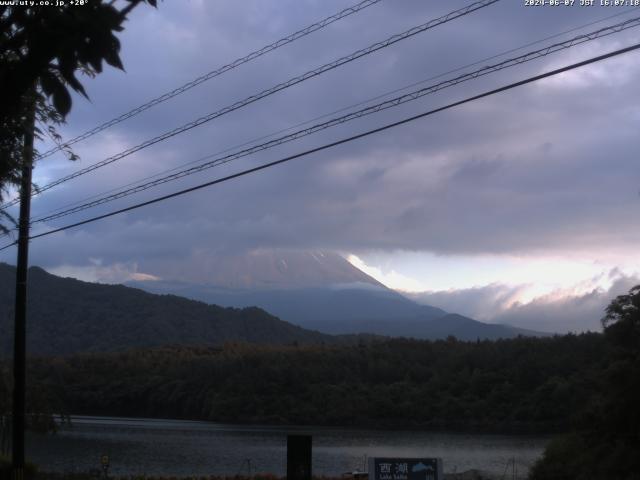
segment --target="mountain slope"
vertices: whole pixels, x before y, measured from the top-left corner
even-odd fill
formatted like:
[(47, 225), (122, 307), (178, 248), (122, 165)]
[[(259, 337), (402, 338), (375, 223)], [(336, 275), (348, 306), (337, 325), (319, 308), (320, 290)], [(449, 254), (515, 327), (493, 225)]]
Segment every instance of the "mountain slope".
[(283, 249), (270, 249), (262, 248), (239, 253), (214, 253), (200, 252), (194, 258), (177, 260), (171, 259), (154, 263), (154, 271), (150, 272), (156, 276), (183, 283), (215, 285), (220, 288), (258, 290), (316, 288), (329, 288), (338, 285), (358, 285), (385, 288), (381, 283), (352, 265), (341, 256), (333, 252)]
[(157, 276), (175, 275), (172, 280), (139, 281), (128, 284), (155, 293), (179, 295), (208, 303), (230, 307), (242, 307), (257, 306), (292, 324), (333, 335), (366, 333), (378, 335), (412, 337), (422, 339), (439, 339), (452, 335), (464, 340), (511, 338), (520, 335), (535, 335), (535, 332), (520, 330), (504, 325), (489, 325), (458, 315), (451, 315), (436, 307), (421, 305), (386, 287), (354, 266), (344, 258), (334, 253), (260, 249), (242, 254), (224, 255), (203, 255), (199, 266), (187, 262), (176, 270), (173, 264), (164, 271), (150, 272)]
[(259, 306), (285, 321), (304, 328), (332, 335), (359, 334), (369, 334), (396, 337), (410, 337), (420, 339), (442, 339), (451, 335), (461, 340), (512, 338), (519, 336), (546, 336), (541, 333), (498, 324), (488, 324), (457, 314), (451, 314), (434, 307), (419, 305), (390, 290), (358, 289), (328, 289), (260, 290), (226, 289), (212, 286), (158, 281), (140, 281), (129, 283), (141, 289), (160, 294), (171, 293), (209, 303), (232, 307)]
[[(334, 337), (311, 331), (284, 322), (258, 308), (234, 309), (215, 306), (171, 295), (156, 295), (121, 285), (94, 284), (52, 275), (37, 267), (29, 269), (27, 347), (29, 354), (64, 354), (87, 351), (112, 351), (135, 347), (144, 347), (171, 344), (220, 345), (227, 341), (243, 341), (266, 344), (311, 343), (333, 343), (337, 341)], [(0, 354), (6, 355), (12, 351), (12, 341), (15, 267), (0, 263)]]
[(164, 294), (170, 293), (217, 305), (239, 307), (258, 306), (286, 321), (308, 328), (316, 329), (328, 333), (337, 333), (354, 332), (350, 325), (363, 322), (388, 321), (398, 318), (418, 318), (429, 320), (444, 316), (447, 312), (434, 307), (418, 305), (394, 291), (381, 287), (319, 288), (275, 289), (236, 289), (222, 288), (214, 286), (162, 281), (136, 281), (127, 284), (155, 293)]

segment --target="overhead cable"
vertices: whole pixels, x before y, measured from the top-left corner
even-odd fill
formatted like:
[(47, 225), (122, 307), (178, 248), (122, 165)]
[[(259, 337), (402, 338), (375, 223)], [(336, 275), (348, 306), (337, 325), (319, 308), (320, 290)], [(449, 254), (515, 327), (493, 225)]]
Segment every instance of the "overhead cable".
[(49, 156), (63, 148), (67, 148), (100, 132), (135, 116), (144, 111), (185, 92), (201, 84), (262, 56), (281, 47), (328, 26), (333, 23), (360, 11), (382, 0), (365, 0), (304, 28), (218, 68), (203, 75), (185, 84), (159, 96), (115, 118), (93, 128), (37, 156), (38, 160)]
[[(360, 58), (418, 34), (496, 3), (501, 0), (480, 0), (460, 9), (451, 12), (445, 15), (390, 37), (351, 54), (295, 77), (219, 110), (199, 118), (128, 149), (40, 187), (37, 193), (41, 193), (68, 181), (91, 172), (97, 169), (113, 163), (143, 149), (204, 124), (214, 119), (248, 105), (273, 94)], [(2, 206), (1, 209), (5, 209), (20, 202), (17, 198)]]
[[(416, 100), (422, 97), (476, 78), (527, 62), (591, 41), (631, 28), (640, 26), (640, 16), (623, 22), (588, 33), (580, 35), (563, 42), (559, 42), (531, 52), (449, 79), (359, 110), (312, 126), (249, 148), (244, 149), (215, 159), (205, 163), (164, 176), (156, 179), (53, 214), (34, 219), (32, 224), (54, 220), (158, 186), (232, 161), (312, 134), (331, 127)], [(199, 159), (201, 161), (211, 157), (215, 154)]]
[(507, 50), (473, 62), (395, 89), (321, 115), (313, 118), (235, 145), (205, 156), (156, 173), (108, 190), (97, 193), (85, 198), (70, 202), (56, 208), (49, 210), (39, 218), (77, 206), (129, 187), (135, 186), (152, 179), (167, 175), (172, 172), (176, 172), (190, 165), (198, 164), (215, 156), (236, 150), (296, 129), (322, 119), (366, 105), (372, 102), (409, 89), (463, 70), (504, 56), (523, 49), (567, 34), (610, 19), (631, 13), (637, 9), (631, 8), (572, 28)]
[[(446, 110), (531, 83), (610, 58), (639, 49), (640, 43), (636, 44), (601, 55), (519, 81), (434, 109), (358, 134), (271, 162), (211, 181), (114, 211), (31, 236), (30, 240), (47, 236), (133, 210), (183, 195), (253, 173), (340, 145), (372, 135)], [(15, 242), (0, 248), (1, 251), (15, 245)]]

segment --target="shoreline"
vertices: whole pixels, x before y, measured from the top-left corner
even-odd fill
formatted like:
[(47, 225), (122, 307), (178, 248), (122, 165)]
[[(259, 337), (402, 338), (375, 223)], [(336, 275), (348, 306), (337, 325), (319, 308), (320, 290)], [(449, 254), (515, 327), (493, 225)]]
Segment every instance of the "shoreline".
[[(240, 475), (190, 475), (182, 476), (138, 475), (108, 476), (108, 480), (287, 480), (286, 476), (283, 477), (268, 473), (258, 473), (252, 476)], [(36, 475), (37, 480), (94, 480), (98, 478), (104, 478), (102, 472), (96, 469), (92, 471), (68, 473), (39, 471)], [(497, 480), (501, 477), (476, 469), (473, 469), (462, 472), (445, 472), (443, 480)], [(354, 478), (346, 475), (341, 476), (311, 476), (312, 480), (346, 480)]]
[[(450, 435), (475, 435), (519, 437), (524, 438), (528, 437), (537, 438), (545, 437), (549, 439), (567, 432), (559, 431), (535, 431), (523, 429), (499, 430), (440, 428), (428, 428), (417, 426), (413, 428), (405, 424), (389, 425), (365, 425), (361, 424), (345, 425), (322, 424), (318, 425), (258, 422), (245, 422), (233, 423), (187, 418), (170, 418), (85, 414), (70, 414), (64, 416), (72, 420), (71, 430), (75, 419), (79, 420), (77, 424), (88, 425), (119, 425), (133, 427), (138, 423), (145, 423), (149, 429), (152, 423), (157, 422), (159, 427), (165, 428), (169, 425), (159, 425), (163, 423), (176, 425), (180, 423), (213, 427), (217, 427), (221, 430), (227, 429), (235, 431), (243, 430), (252, 431), (290, 430), (297, 432), (304, 432), (351, 431), (415, 433)], [(55, 420), (57, 424), (64, 425), (59, 422), (57, 414)], [(96, 422), (87, 421), (95, 418)]]
[[(235, 425), (165, 419), (152, 420), (127, 417), (84, 417), (77, 417), (73, 427), (52, 435), (32, 433), (27, 437), (28, 457), (44, 470), (54, 473), (87, 472), (100, 467), (100, 456), (107, 453), (111, 459), (111, 478), (134, 479), (138, 476), (177, 478), (221, 476), (238, 473), (271, 472), (275, 475), (285, 475), (286, 434), (309, 433), (313, 436), (313, 470), (319, 478), (344, 478), (342, 474), (363, 468), (363, 457), (443, 457), (447, 479), (456, 480), (501, 478), (507, 464), (515, 457), (520, 472), (525, 473), (539, 457), (550, 438), (546, 436), (520, 435), (439, 433), (419, 431), (396, 431), (317, 427), (287, 427), (267, 425)], [(251, 459), (249, 472), (247, 459)]]

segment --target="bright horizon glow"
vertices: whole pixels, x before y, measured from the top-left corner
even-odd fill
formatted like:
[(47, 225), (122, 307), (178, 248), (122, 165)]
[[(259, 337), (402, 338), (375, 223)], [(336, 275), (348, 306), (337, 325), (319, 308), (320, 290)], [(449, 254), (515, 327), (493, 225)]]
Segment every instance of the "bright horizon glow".
[(498, 256), (487, 255), (479, 256), (440, 256), (429, 253), (417, 252), (395, 252), (391, 253), (349, 254), (346, 258), (351, 264), (390, 288), (401, 292), (412, 293), (451, 291), (497, 285), (521, 287), (520, 293), (511, 301), (525, 304), (542, 297), (557, 299), (581, 295), (594, 290), (608, 290), (616, 279), (612, 272), (627, 275), (639, 275), (640, 264), (626, 264), (624, 268), (611, 261), (582, 258)]

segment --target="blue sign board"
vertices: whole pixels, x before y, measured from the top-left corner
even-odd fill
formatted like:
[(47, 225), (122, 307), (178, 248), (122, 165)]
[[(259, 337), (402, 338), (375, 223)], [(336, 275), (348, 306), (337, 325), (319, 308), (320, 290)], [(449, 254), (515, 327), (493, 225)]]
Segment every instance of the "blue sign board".
[(369, 480), (444, 480), (442, 469), (442, 460), (438, 458), (369, 458), (368, 466), (369, 474)]

